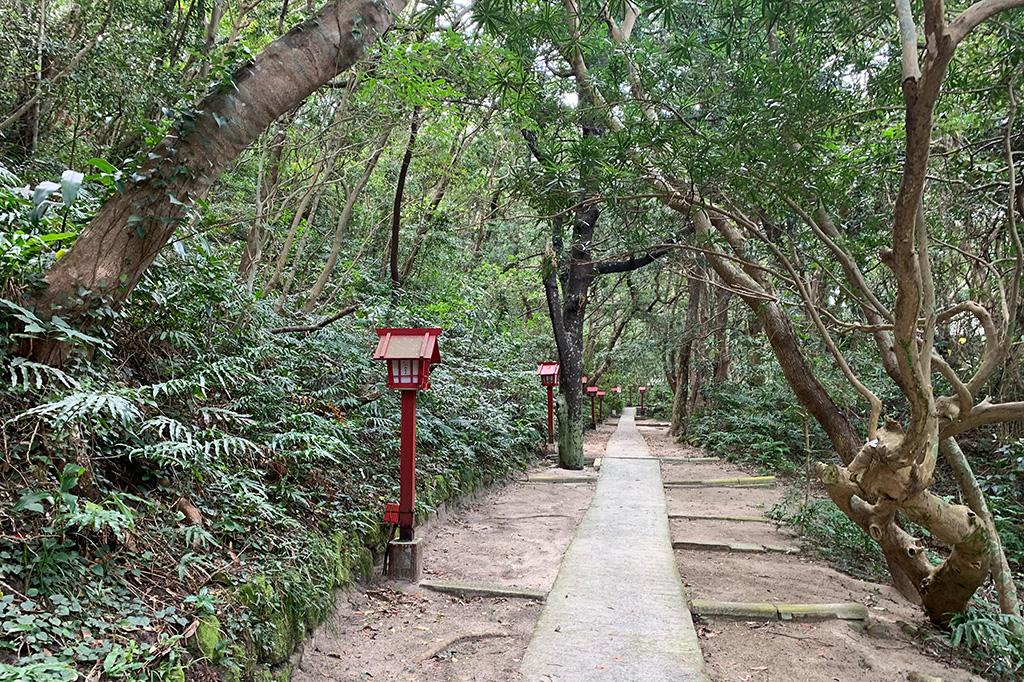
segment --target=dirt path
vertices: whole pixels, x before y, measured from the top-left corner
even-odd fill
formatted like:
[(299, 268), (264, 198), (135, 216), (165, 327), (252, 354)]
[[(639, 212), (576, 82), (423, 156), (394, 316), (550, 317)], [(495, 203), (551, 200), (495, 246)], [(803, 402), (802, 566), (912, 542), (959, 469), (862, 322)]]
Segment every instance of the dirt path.
[[(418, 587), (381, 580), (339, 595), (336, 614), (307, 642), (300, 665), (291, 678), (296, 682), (367, 680), (406, 681), (464, 681), (499, 682), (519, 679), (518, 667), (542, 608), (541, 602), (501, 598), (461, 598), (432, 592)], [(545, 590), (551, 589), (563, 554), (593, 496), (594, 483), (515, 483), (487, 492), (425, 530), (424, 579), (470, 581)], [(607, 424), (586, 437), (585, 450), (588, 457), (600, 456), (614, 427)], [(553, 462), (533, 469), (530, 474), (550, 472)]]
[[(948, 666), (923, 652), (924, 644), (914, 635), (923, 617), (890, 586), (853, 579), (820, 562), (776, 553), (743, 553), (682, 549), (676, 551), (677, 564), (692, 598), (734, 602), (811, 603), (857, 602), (869, 608), (868, 622), (832, 620), (810, 622), (710, 619), (700, 625), (701, 645), (712, 681), (821, 681), (892, 682), (906, 680), (911, 671), (937, 677), (948, 682), (982, 679)], [(783, 492), (775, 488), (666, 488), (669, 514), (693, 516), (757, 516), (782, 499)], [(720, 540), (799, 548), (799, 539), (788, 530), (771, 523), (671, 519), (672, 540)], [(664, 480), (705, 479), (752, 475), (728, 463), (662, 463)], [(664, 428), (641, 428), (653, 454), (662, 457), (695, 457), (705, 454), (697, 449), (672, 442)]]

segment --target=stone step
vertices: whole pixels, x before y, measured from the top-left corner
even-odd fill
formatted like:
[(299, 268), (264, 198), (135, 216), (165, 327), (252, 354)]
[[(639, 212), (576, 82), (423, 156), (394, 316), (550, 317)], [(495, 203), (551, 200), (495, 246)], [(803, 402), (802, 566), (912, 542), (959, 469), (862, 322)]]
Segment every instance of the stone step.
[(708, 478), (700, 480), (669, 480), (665, 481), (666, 487), (775, 487), (775, 476), (740, 476), (742, 477), (722, 478)]
[(758, 602), (730, 602), (702, 599), (693, 599), (690, 603), (692, 612), (702, 617), (714, 617), (748, 619), (760, 619), (785, 621), (794, 620), (827, 620), (831, 619), (850, 620), (867, 620), (869, 616), (867, 608), (861, 604), (852, 602), (803, 604)]
[(672, 540), (673, 549), (685, 549), (709, 551), (723, 551), (741, 553), (771, 553), (794, 554), (800, 553), (799, 548), (780, 545), (773, 545), (722, 540)]
[(544, 602), (548, 594), (543, 591), (504, 585), (463, 581), (422, 580), (417, 584), (423, 588), (436, 592), (458, 596), (463, 598), (480, 597), (523, 599)]
[(548, 475), (541, 474), (528, 476), (525, 482), (528, 483), (589, 483), (596, 482), (598, 476), (594, 475)]
[(657, 456), (645, 457), (622, 455), (615, 455), (609, 456), (607, 455), (602, 457), (585, 457), (584, 462), (591, 462), (600, 459), (644, 459), (656, 461), (664, 463), (679, 463), (683, 464), (690, 463), (717, 463), (722, 461), (717, 457), (659, 457)]
[(668, 514), (669, 520), (676, 519), (702, 521), (700, 520), (711, 521), (749, 522), (768, 523), (777, 523), (771, 519), (761, 516), (727, 515), (710, 515), (688, 514)]

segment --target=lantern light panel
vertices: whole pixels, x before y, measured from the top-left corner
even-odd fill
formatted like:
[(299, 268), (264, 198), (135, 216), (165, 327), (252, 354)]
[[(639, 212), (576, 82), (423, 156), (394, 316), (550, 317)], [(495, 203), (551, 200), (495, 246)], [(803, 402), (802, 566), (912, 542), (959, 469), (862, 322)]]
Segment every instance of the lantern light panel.
[(377, 330), (379, 341), (374, 354), (374, 359), (386, 361), (388, 366), (387, 383), (389, 388), (404, 390), (426, 390), (429, 386), (429, 376), (431, 365), (441, 363), (437, 340), (441, 328), (409, 328), (403, 329), (383, 328)]
[(560, 364), (557, 362), (543, 362), (538, 365), (536, 372), (540, 377), (542, 386), (555, 386), (559, 384), (560, 370)]

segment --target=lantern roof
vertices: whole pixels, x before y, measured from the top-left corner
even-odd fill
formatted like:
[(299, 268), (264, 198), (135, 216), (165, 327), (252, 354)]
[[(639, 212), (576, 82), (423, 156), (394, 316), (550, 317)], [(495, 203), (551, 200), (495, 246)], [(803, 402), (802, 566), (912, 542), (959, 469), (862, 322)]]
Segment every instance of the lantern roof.
[(373, 358), (377, 360), (408, 359), (420, 359), (436, 364), (441, 362), (437, 340), (442, 330), (438, 328), (377, 328), (379, 339)]
[(606, 395), (606, 391), (600, 390), (599, 390), (596, 392), (597, 396), (602, 397)]
[(598, 391), (598, 387), (594, 386), (590, 386), (586, 387), (586, 392), (589, 393), (597, 393)]
[(558, 375), (560, 370), (560, 363), (556, 362), (546, 361), (538, 364), (536, 372), (537, 374), (542, 376), (551, 375)]
[(616, 386), (612, 388), (611, 391), (615, 393), (621, 393), (621, 386)]
[(648, 387), (646, 386), (638, 386), (638, 390), (642, 392), (644, 392), (648, 390)]

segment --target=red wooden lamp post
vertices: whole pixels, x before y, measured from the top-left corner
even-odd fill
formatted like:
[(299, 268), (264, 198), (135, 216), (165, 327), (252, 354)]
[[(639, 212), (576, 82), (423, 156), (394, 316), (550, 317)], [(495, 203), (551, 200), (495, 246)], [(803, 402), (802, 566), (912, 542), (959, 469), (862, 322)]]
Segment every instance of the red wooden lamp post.
[(603, 398), (606, 394), (606, 392), (602, 390), (598, 390), (596, 394), (598, 398), (598, 408), (599, 420), (603, 422)]
[(638, 386), (639, 398), (639, 411), (641, 415), (645, 415), (644, 400), (644, 396), (648, 389), (648, 386)]
[(399, 540), (390, 544), (388, 550), (389, 576), (412, 581), (418, 580), (420, 571), (418, 544), (414, 533), (415, 515), (416, 409), (417, 391), (429, 389), (429, 375), (431, 366), (441, 362), (437, 340), (441, 332), (441, 328), (377, 328), (379, 339), (373, 358), (387, 362), (387, 386), (401, 391), (400, 490), (399, 504), (389, 503), (385, 505), (385, 521), (399, 524)]
[(540, 377), (541, 383), (547, 390), (547, 413), (548, 443), (554, 443), (554, 419), (553, 415), (554, 403), (553, 393), (554, 387), (558, 385), (560, 376), (560, 364), (557, 362), (541, 362), (537, 368), (537, 373)]
[(598, 387), (594, 386), (586, 386), (586, 393), (590, 396), (591, 418), (591, 428), (596, 429), (595, 397), (598, 391)]

